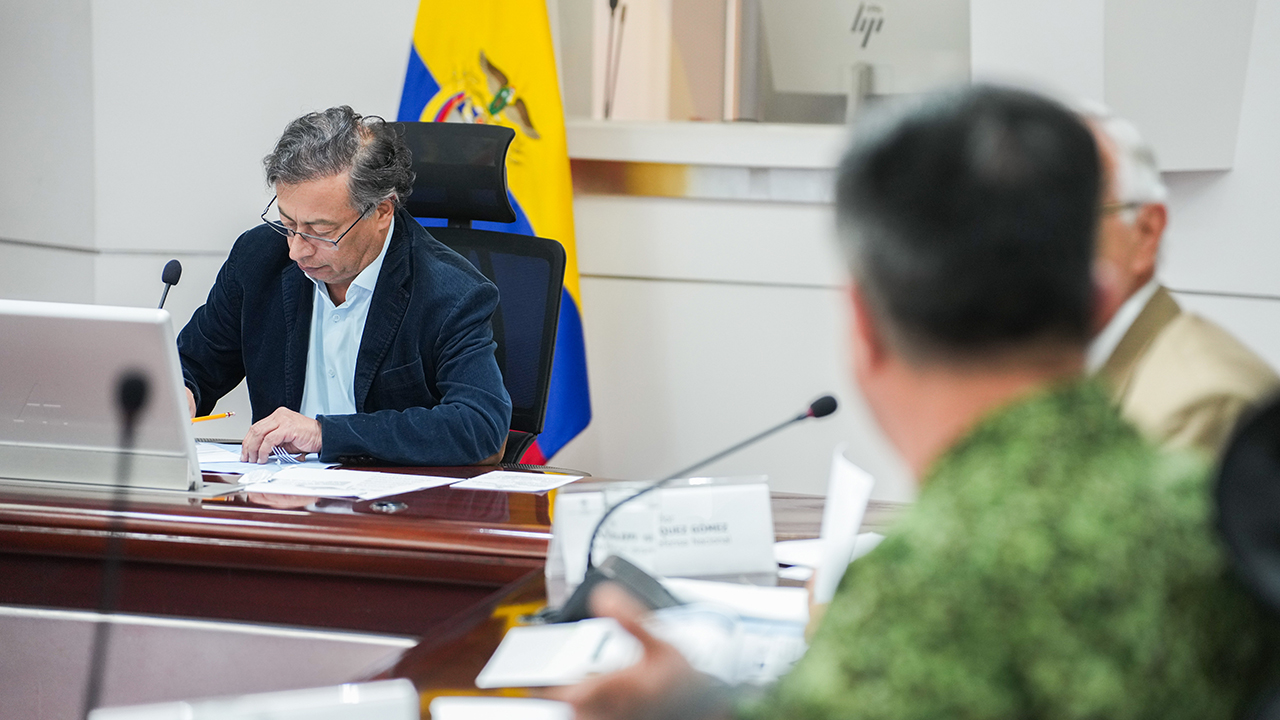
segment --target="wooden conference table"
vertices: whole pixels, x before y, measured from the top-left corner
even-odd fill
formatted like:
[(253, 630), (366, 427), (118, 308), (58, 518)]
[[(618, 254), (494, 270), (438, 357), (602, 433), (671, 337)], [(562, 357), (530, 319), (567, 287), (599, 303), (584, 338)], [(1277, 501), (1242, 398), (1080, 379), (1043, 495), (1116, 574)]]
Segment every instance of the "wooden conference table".
[[(463, 490), (441, 487), (370, 501), (239, 494), (204, 499), (154, 494), (134, 495), (124, 515), (124, 560), (118, 611), (140, 615), (264, 624), (402, 637), (418, 643), (390, 667), (367, 676), (411, 678), (428, 698), (449, 691), (475, 692), (474, 679), (509, 625), (546, 603), (542, 571), (550, 535), (549, 495)], [(0, 605), (90, 611), (98, 606), (102, 562), (112, 516), (109, 493), (101, 491), (52, 491), (5, 483), (0, 493)], [(779, 539), (816, 537), (821, 519), (822, 497), (779, 493), (774, 495), (775, 528)], [(893, 513), (892, 504), (872, 504), (863, 527), (880, 528)], [(491, 468), (419, 469), (398, 472), (471, 477)]]

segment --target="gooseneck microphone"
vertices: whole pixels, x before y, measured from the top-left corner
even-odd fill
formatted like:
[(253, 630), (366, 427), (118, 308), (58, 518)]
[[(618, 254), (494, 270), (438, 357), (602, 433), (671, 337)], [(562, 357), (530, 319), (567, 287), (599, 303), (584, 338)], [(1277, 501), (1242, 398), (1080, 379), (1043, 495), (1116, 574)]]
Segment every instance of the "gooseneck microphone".
[(163, 309), (170, 287), (178, 285), (182, 272), (182, 267), (180, 262), (176, 259), (171, 259), (165, 266), (162, 272), (162, 281), (165, 286), (157, 309)]
[(115, 610), (118, 597), (120, 568), (123, 551), (124, 514), (127, 504), (127, 487), (138, 418), (147, 401), (149, 384), (146, 375), (138, 371), (128, 371), (122, 375), (117, 386), (117, 406), (121, 416), (119, 452), (108, 529), (99, 604), (99, 618), (95, 626), (89, 671), (85, 692), (83, 715), (87, 720), (89, 713), (99, 704), (110, 625), (105, 619)]
[(589, 597), (595, 586), (606, 580), (621, 584), (632, 594), (653, 608), (675, 605), (677, 601), (657, 580), (619, 556), (611, 556), (599, 567), (594, 565), (592, 558), (595, 542), (601, 530), (614, 512), (627, 503), (661, 487), (671, 480), (688, 476), (692, 472), (757, 442), (795, 423), (811, 418), (821, 418), (833, 414), (839, 405), (832, 395), (825, 395), (812, 402), (806, 411), (709, 457), (652, 483), (608, 508), (594, 527), (588, 542), (586, 576), (559, 609), (548, 609), (540, 614), (548, 622), (573, 622), (590, 616)]
[(610, 507), (596, 524), (590, 537), (587, 553), (587, 566), (588, 572), (595, 567), (592, 560), (593, 550), (597, 536), (611, 515), (622, 506), (662, 486), (669, 481), (688, 476), (693, 472), (755, 443), (795, 423), (811, 418), (821, 418), (833, 414), (839, 405), (832, 395), (825, 395), (811, 402), (806, 411), (730, 447), (667, 476), (653, 483)]

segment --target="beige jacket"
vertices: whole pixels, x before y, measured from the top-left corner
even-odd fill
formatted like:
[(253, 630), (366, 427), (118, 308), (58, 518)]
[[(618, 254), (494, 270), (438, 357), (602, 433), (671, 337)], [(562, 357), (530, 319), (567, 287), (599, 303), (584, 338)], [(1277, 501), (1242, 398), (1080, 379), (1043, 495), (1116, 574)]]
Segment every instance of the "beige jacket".
[(1165, 288), (1159, 287), (1098, 373), (1109, 385), (1123, 416), (1153, 440), (1170, 447), (1196, 447), (1216, 456), (1243, 410), (1280, 388), (1280, 379), (1268, 364), (1220, 327), (1196, 315), (1183, 311)]

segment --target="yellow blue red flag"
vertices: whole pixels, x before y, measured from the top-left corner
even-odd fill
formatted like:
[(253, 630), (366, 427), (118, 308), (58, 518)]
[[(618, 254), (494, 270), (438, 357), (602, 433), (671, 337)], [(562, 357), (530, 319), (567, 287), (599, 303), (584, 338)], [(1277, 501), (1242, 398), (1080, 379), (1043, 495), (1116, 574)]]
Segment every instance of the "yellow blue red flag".
[(497, 123), (517, 131), (508, 155), (508, 182), (517, 218), (515, 224), (475, 223), (475, 227), (557, 239), (566, 248), (567, 264), (546, 419), (538, 440), (524, 461), (543, 463), (588, 425), (591, 415), (581, 317), (572, 209), (572, 192), (563, 113), (545, 0), (420, 0), (397, 120), (404, 121), (444, 121)]

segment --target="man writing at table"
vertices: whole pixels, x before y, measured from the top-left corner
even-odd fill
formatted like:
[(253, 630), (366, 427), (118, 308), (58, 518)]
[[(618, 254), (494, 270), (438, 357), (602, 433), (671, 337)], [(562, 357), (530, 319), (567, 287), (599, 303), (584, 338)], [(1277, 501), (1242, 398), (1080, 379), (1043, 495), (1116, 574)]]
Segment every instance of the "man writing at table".
[(267, 180), (277, 192), (258, 226), (237, 239), (206, 301), (179, 335), (178, 346), (192, 414), (208, 414), (218, 399), (246, 379), (255, 421), (243, 441), (242, 460), (265, 463), (276, 446), (291, 452), (318, 453), (322, 461), (367, 457), (399, 465), (460, 465), (481, 462), (500, 452), (509, 426), (511, 407), (494, 355), (491, 319), (499, 297), (496, 288), (462, 258), (437, 241), (400, 207), (414, 182), (409, 151), (393, 127), (379, 118), (362, 117), (345, 106), (303, 116), (290, 123), (265, 162)]
[(874, 552), (849, 567), (804, 659), (762, 697), (751, 698), (718, 689), (640, 625), (640, 613), (620, 590), (604, 586), (595, 596), (597, 612), (615, 617), (643, 643), (644, 655), (637, 665), (563, 691), (581, 719), (609, 717), (888, 718), (1237, 718), (1251, 698), (1272, 641), (1261, 630), (1260, 611), (1229, 577), (1212, 529), (1205, 469), (1196, 457), (1162, 456), (1115, 413), (1103, 388), (1080, 378), (1091, 330), (1120, 302), (1109, 272), (1094, 272), (1094, 239), (1102, 198), (1098, 152), (1087, 127), (1067, 109), (1027, 92), (981, 87), (930, 98), (911, 112), (864, 121), (840, 170), (836, 195), (840, 237), (852, 269), (854, 375), (879, 424), (921, 481), (920, 499)]

